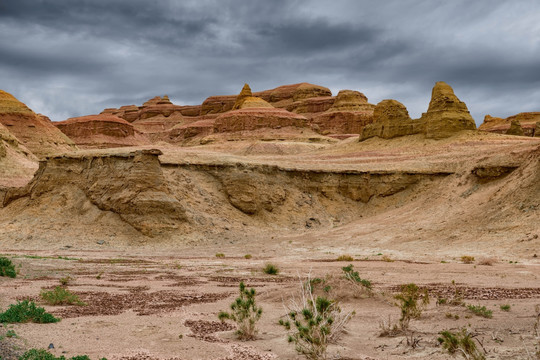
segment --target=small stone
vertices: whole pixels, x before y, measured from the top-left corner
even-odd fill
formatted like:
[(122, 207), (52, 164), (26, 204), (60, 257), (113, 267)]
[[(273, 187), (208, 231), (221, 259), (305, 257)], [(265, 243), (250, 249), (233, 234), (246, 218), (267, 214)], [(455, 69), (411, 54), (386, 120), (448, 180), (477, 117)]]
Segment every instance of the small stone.
[(97, 244), (101, 245), (105, 244), (105, 241), (104, 240), (100, 240), (96, 242), (98, 243)]

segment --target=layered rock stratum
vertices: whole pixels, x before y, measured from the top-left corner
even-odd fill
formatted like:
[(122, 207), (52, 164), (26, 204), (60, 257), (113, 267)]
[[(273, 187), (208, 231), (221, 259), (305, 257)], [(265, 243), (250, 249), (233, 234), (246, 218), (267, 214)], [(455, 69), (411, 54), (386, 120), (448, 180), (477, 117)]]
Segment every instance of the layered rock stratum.
[(49, 119), (35, 113), (23, 103), (18, 100), (12, 95), (4, 91), (0, 90), (0, 123), (6, 127), (10, 133), (18, 139), (18, 141), (31, 151), (36, 156), (41, 157), (58, 152), (73, 150), (75, 149), (75, 144), (51, 123)]
[(129, 146), (133, 146), (150, 145), (149, 140), (129, 122), (114, 115), (106, 114), (100, 114), (73, 118), (53, 124), (78, 145), (82, 148), (107, 148)]
[[(540, 131), (537, 129), (540, 128), (540, 112), (523, 112), (504, 119), (487, 115), (485, 116), (484, 121), (479, 127), (479, 130), (496, 133), (505, 134), (509, 131), (514, 121), (518, 121), (523, 132), (522, 136), (540, 137)], [(515, 135), (522, 135), (520, 133)]]

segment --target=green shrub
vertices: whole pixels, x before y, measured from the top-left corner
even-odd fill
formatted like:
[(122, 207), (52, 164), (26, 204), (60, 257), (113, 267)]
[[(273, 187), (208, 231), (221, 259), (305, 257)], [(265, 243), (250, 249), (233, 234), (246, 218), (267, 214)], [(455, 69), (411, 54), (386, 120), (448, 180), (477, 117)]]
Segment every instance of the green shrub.
[(56, 286), (53, 290), (48, 291), (42, 290), (40, 294), (41, 298), (49, 305), (87, 305), (81, 301), (77, 295), (72, 293), (67, 289), (60, 286)]
[(294, 344), (297, 352), (313, 360), (326, 359), (327, 348), (329, 343), (337, 341), (344, 331), (345, 326), (355, 313), (351, 312), (344, 314), (342, 313), (337, 301), (318, 296), (314, 298), (311, 287), (311, 281), (302, 282), (302, 288), (301, 303), (290, 301), (294, 308), (289, 308), (289, 312), (287, 316), (287, 320), (280, 319), (279, 323), (289, 332), (288, 341)]
[(72, 279), (70, 276), (65, 276), (67, 277), (60, 278), (59, 281), (62, 286), (67, 286)]
[(459, 331), (460, 332), (443, 331), (439, 334), (442, 335), (436, 340), (441, 344), (443, 348), (451, 354), (460, 353), (465, 359), (476, 360), (484, 360), (485, 356), (478, 350), (471, 334), (464, 328)]
[(478, 316), (479, 316), (487, 318), (492, 318), (492, 310), (488, 310), (485, 306), (475, 305), (467, 305), (467, 308), (473, 313)]
[(44, 308), (35, 306), (37, 305), (33, 301), (25, 300), (16, 304), (10, 305), (8, 309), (4, 312), (0, 314), (0, 323), (24, 323), (28, 322), (41, 323), (52, 323), (60, 321), (60, 319), (56, 318), (52, 315), (46, 312)]
[(276, 265), (270, 263), (266, 264), (262, 271), (266, 274), (272, 275), (276, 275), (279, 273), (279, 269)]
[(11, 329), (7, 331), (5, 336), (8, 338), (16, 338), (18, 337), (16, 333), (13, 329)]
[(5, 257), (0, 257), (0, 276), (4, 277), (8, 277), (15, 278), (16, 276), (16, 271), (13, 264), (12, 264), (11, 260)]
[(257, 332), (256, 324), (262, 314), (262, 307), (257, 307), (255, 299), (256, 291), (252, 288), (248, 290), (243, 282), (240, 282), (239, 288), (240, 296), (230, 305), (231, 313), (222, 311), (218, 314), (218, 318), (222, 321), (228, 319), (236, 322), (237, 326), (237, 334), (240, 340), (249, 340), (254, 339)]
[(510, 311), (511, 307), (509, 304), (503, 304), (505, 305), (500, 305), (500, 309), (503, 311), (508, 312)]
[(361, 279), (358, 272), (353, 270), (353, 266), (352, 264), (348, 265), (350, 266), (342, 267), (342, 272), (343, 270), (345, 278), (353, 282), (358, 283), (365, 287), (366, 289), (370, 290), (372, 289), (372, 285), (370, 281), (366, 279)]
[(225, 256), (225, 254), (221, 253), (217, 253), (216, 252), (215, 257), (220, 258), (224, 258)]
[[(57, 357), (50, 353), (46, 350), (42, 349), (30, 349), (23, 354), (18, 360), (67, 360), (64, 356)], [(69, 360), (91, 360), (87, 355), (80, 355), (69, 358)], [(105, 357), (99, 360), (107, 360)]]
[(248, 254), (244, 255), (244, 258), (247, 259), (251, 259), (252, 257), (252, 255), (251, 254)]
[[(412, 283), (401, 286), (401, 293), (393, 297), (400, 302), (398, 304), (401, 310), (400, 327), (405, 331), (407, 330), (411, 319), (416, 319), (420, 317), (423, 310), (429, 303), (429, 295), (427, 290), (421, 291), (416, 284)], [(419, 304), (419, 299), (422, 302)]]

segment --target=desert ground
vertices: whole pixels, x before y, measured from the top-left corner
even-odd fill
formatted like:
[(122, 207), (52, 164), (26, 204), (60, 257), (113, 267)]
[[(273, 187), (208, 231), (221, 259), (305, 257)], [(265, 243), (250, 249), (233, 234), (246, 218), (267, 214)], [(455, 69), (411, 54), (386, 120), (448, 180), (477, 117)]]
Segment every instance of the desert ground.
[[(101, 222), (83, 221), (83, 214), (74, 212), (70, 202), (80, 202), (77, 198), (63, 198), (63, 206), (54, 207), (57, 195), (53, 194), (42, 204), (26, 197), (3, 209), (6, 220), (2, 220), (3, 255), (12, 259), (19, 273), (16, 279), (1, 278), (0, 306), (4, 308), (20, 299), (33, 299), (62, 320), (58, 324), (6, 324), (2, 331), (14, 330), (18, 337), (2, 339), (6, 359), (14, 358), (28, 348), (45, 348), (54, 343), (53, 355), (69, 357), (86, 353), (90, 358), (127, 359), (302, 359), (287, 341), (287, 331), (277, 322), (285, 316), (291, 300), (299, 296), (301, 283), (309, 277), (325, 279), (332, 288), (328, 295), (339, 301), (342, 310), (356, 312), (339, 341), (329, 347), (328, 354), (340, 359), (452, 359), (436, 341), (440, 331), (467, 328), (474, 334), (490, 359), (532, 359), (539, 343), (534, 332), (540, 301), (538, 219), (538, 139), (469, 132), (441, 141), (428, 141), (419, 137), (386, 141), (375, 139), (362, 143), (350, 140), (335, 144), (271, 142), (222, 143), (201, 149), (161, 146), (160, 162), (165, 176), (172, 185), (179, 169), (189, 171), (214, 164), (232, 164), (252, 176), (262, 167), (331, 170), (421, 174), (425, 178), (393, 195), (376, 197), (347, 211), (335, 193), (322, 196), (325, 212), (314, 212), (315, 204), (307, 210), (292, 207), (286, 213), (270, 212), (279, 226), (262, 226), (259, 217), (225, 209), (222, 216), (210, 214), (214, 221), (188, 236), (171, 233), (143, 237), (139, 231), (123, 231), (120, 219), (94, 215)], [(221, 323), (216, 316), (237, 297), (240, 280), (257, 290), (257, 303), (264, 309), (255, 341), (236, 340), (234, 322)], [(412, 320), (408, 334), (381, 336), (381, 322), (397, 322), (401, 314), (394, 298), (402, 285), (412, 282), (429, 291), (431, 301), (419, 319)], [(70, 277), (67, 287), (88, 305), (49, 306), (39, 298), (40, 290), (58, 287), (60, 279)], [(436, 299), (453, 297), (458, 292), (464, 304), (485, 306), (494, 313), (491, 319), (475, 315), (463, 305), (438, 304)], [(341, 267), (350, 265), (373, 284), (372, 293), (344, 279)], [(516, 167), (513, 172), (485, 180), (472, 174), (481, 164), (493, 168)], [(199, 182), (192, 192), (206, 188), (203, 198), (212, 198), (212, 184), (192, 175)], [(100, 156), (104, 150), (80, 150), (73, 158)], [(281, 270), (277, 275), (267, 275), (261, 270), (269, 262)], [(105, 151), (120, 154), (138, 150), (125, 148)], [(353, 261), (337, 261), (340, 255), (352, 256)], [(470, 263), (464, 263), (463, 256), (475, 257)], [(510, 305), (510, 311), (501, 311), (501, 305)], [(292, 184), (288, 196), (295, 196)], [(47, 219), (49, 227), (39, 227)]]

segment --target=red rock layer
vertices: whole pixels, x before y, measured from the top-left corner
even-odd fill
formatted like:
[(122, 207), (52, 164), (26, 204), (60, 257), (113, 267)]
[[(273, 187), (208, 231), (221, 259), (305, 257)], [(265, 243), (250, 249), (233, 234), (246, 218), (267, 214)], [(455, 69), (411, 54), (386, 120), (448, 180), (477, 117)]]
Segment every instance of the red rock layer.
[(74, 143), (51, 123), (46, 117), (40, 116), (35, 113), (24, 104), (7, 92), (0, 90), (0, 123), (4, 125), (9, 131), (12, 134), (35, 155), (41, 158), (55, 153), (72, 150), (76, 148)]
[(134, 128), (134, 126), (125, 120), (113, 115), (107, 114), (102, 114), (98, 115), (94, 115), (72, 118), (55, 124), (61, 131), (72, 139), (78, 146), (86, 148), (102, 148), (132, 146), (148, 145), (149, 142), (144, 135)]
[(303, 128), (307, 127), (307, 119), (303, 116), (289, 112), (283, 109), (271, 108), (248, 108), (228, 112), (217, 117), (215, 121), (214, 128), (214, 132), (225, 132), (250, 131), (264, 128), (277, 129), (285, 127), (294, 127)]

